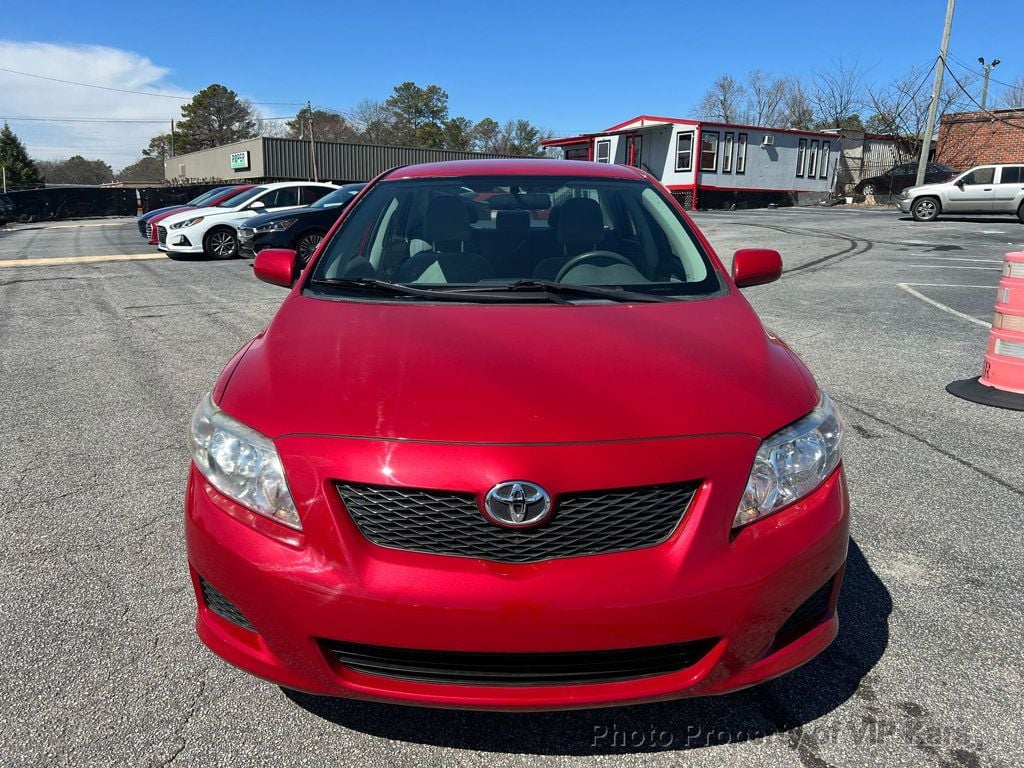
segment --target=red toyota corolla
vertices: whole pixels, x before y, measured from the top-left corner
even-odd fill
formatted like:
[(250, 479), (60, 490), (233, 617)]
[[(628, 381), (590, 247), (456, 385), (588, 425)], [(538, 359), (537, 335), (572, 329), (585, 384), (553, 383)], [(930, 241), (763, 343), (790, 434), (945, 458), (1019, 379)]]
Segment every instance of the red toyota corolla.
[(493, 160), (396, 168), (374, 181), (356, 198), (300, 276), (292, 251), (262, 250), (253, 266), (262, 280), (292, 287), (270, 325), (236, 353), (193, 417), (185, 523), (200, 637), (218, 656), (279, 685), (319, 694), (433, 706), (502, 709), (578, 708), (727, 692), (783, 674), (821, 652), (837, 633), (836, 605), (848, 544), (848, 502), (841, 462), (842, 423), (832, 403), (794, 353), (764, 327), (737, 288), (777, 279), (782, 259), (767, 249), (736, 252), (731, 276), (669, 192), (635, 168), (575, 161)]

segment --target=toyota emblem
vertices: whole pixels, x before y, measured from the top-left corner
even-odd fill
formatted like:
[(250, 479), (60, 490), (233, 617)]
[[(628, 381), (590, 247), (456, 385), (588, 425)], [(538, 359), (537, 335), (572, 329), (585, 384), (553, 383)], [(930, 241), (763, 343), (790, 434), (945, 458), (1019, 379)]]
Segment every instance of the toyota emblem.
[(489, 520), (498, 526), (510, 528), (523, 528), (535, 526), (543, 522), (550, 516), (552, 509), (551, 498), (545, 490), (532, 482), (522, 481), (508, 481), (495, 485), (486, 495), (484, 501), (484, 513)]

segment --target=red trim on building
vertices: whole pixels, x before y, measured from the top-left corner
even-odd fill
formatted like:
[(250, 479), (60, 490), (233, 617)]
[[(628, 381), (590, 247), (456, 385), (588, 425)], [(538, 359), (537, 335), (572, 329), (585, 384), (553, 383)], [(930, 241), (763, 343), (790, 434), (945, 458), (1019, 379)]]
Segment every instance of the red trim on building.
[[(605, 132), (617, 131), (636, 122), (646, 121), (693, 125), (697, 125), (699, 121), (689, 119), (668, 117), (654, 116), (644, 114), (635, 117), (607, 128)], [(635, 126), (636, 128), (651, 127), (653, 126)]]

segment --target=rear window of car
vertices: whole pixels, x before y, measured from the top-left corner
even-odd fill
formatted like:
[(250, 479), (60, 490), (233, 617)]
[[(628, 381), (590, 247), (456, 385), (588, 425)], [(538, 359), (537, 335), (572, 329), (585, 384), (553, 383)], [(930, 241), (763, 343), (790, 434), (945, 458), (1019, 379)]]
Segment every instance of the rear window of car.
[(1005, 184), (1017, 184), (1024, 183), (1024, 166), (1006, 166), (1002, 168), (1000, 183)]

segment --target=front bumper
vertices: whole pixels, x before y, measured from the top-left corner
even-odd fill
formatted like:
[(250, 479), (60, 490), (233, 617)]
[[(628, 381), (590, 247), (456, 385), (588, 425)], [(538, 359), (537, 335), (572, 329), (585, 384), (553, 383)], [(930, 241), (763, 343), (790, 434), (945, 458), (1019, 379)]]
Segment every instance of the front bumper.
[(910, 213), (912, 199), (908, 198), (898, 198), (897, 203), (899, 210), (903, 213)]
[(202, 234), (196, 227), (190, 227), (179, 229), (172, 229), (161, 223), (157, 225), (158, 235), (158, 247), (162, 252), (197, 254), (203, 253)]
[(244, 258), (254, 258), (257, 252), (254, 246), (254, 229), (242, 227), (237, 230), (239, 255)]
[[(512, 710), (579, 708), (721, 693), (755, 684), (804, 664), (829, 644), (839, 628), (835, 609), (848, 543), (848, 501), (841, 469), (802, 502), (731, 535), (730, 525), (750, 465), (734, 458), (756, 451), (756, 439), (722, 436), (711, 441), (683, 440), (577, 446), (509, 447), (398, 444), (328, 438), (287, 438), (276, 441), (306, 528), (299, 534), (257, 517), (213, 490), (193, 466), (187, 488), (185, 521), (189, 560), (198, 603), (197, 630), (204, 643), (227, 661), (285, 687), (329, 695), (430, 706)], [(402, 470), (388, 475), (411, 487), (437, 487), (426, 467), (446, 466), (449, 488), (489, 487), (495, 479), (529, 476), (554, 492), (590, 487), (629, 487), (690, 477), (707, 477), (673, 535), (657, 546), (620, 553), (513, 564), (388, 549), (369, 543), (356, 528), (327, 477), (340, 475), (357, 482), (380, 481), (382, 465)], [(634, 649), (711, 640), (698, 661), (682, 669), (633, 679), (566, 685), (476, 685), (430, 682), (359, 671), (339, 662), (328, 646), (347, 643), (397, 649), (502, 654), (534, 654)], [(255, 631), (248, 631), (214, 611), (203, 597), (200, 577), (234, 606)], [(781, 631), (796, 609), (829, 582), (824, 610), (795, 630)], [(333, 455), (348, 465), (329, 470), (311, 457)]]

